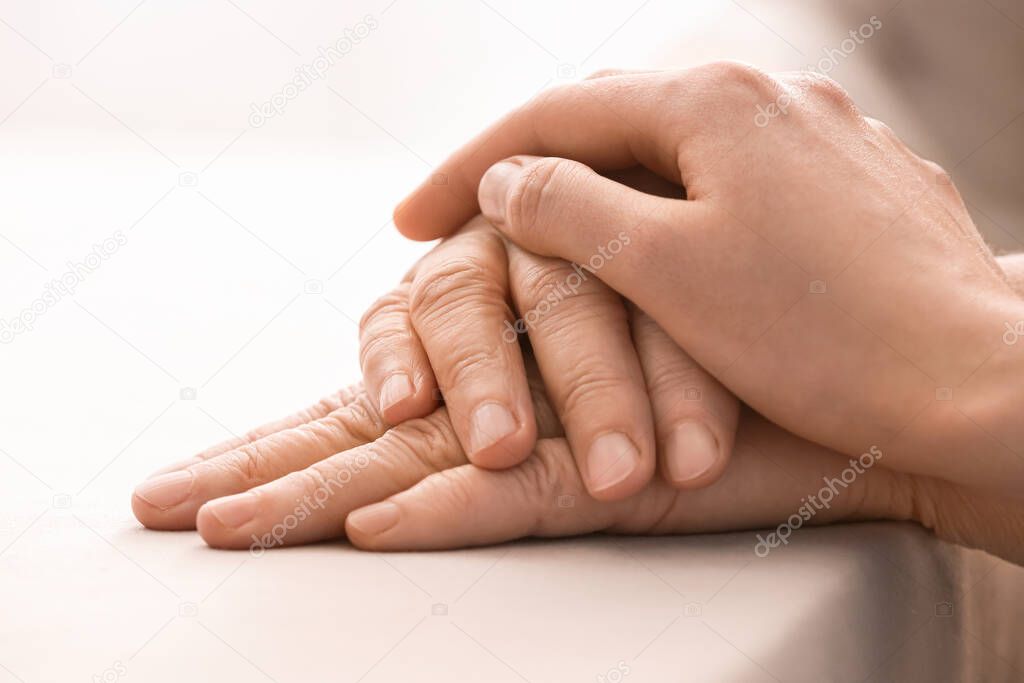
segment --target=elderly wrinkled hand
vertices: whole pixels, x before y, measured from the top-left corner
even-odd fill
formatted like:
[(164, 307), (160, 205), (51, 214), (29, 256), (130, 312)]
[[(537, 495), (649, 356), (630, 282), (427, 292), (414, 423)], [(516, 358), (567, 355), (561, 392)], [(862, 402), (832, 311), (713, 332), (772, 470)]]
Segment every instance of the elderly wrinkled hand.
[[(211, 546), (263, 552), (267, 549), (345, 537), (358, 547), (375, 550), (443, 549), (486, 544), (534, 536), (567, 536), (601, 531), (625, 534), (697, 533), (765, 528), (777, 529), (751, 538), (751, 552), (764, 557), (805, 525), (876, 519), (916, 520), (947, 540), (983, 548), (1017, 562), (1024, 562), (1018, 538), (1024, 526), (1024, 505), (997, 499), (934, 479), (908, 475), (884, 469), (885, 453), (868, 451), (853, 459), (791, 435), (748, 409), (741, 412), (731, 464), (717, 481), (699, 490), (680, 491), (658, 474), (636, 494), (624, 500), (598, 501), (588, 494), (530, 355), (526, 361), (539, 439), (529, 458), (503, 471), (480, 468), (469, 463), (445, 408), (388, 429), (378, 411), (376, 400), (359, 384), (328, 397), (305, 410), (208, 449), (193, 458), (170, 467), (139, 485), (131, 503), (140, 522), (153, 529), (196, 529)], [(631, 323), (646, 368), (671, 373), (680, 358), (677, 347), (651, 319), (638, 312)]]

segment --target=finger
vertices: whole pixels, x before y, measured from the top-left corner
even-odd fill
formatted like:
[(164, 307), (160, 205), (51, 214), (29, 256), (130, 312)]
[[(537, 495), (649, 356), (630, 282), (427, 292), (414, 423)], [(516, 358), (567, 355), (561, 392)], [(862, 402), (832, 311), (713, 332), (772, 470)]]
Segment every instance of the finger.
[(256, 552), (276, 546), (306, 543), (342, 536), (346, 515), (352, 510), (410, 487), (432, 473), (468, 463), (445, 412), (442, 407), (426, 418), (410, 420), (395, 427), (375, 441), (343, 452), (244, 493), (215, 500), (201, 507), (197, 521), (198, 532), (214, 548), (249, 548)]
[(621, 297), (581, 267), (560, 260), (538, 257), (509, 244), (509, 265), (514, 303), (520, 315), (515, 324), (516, 332), (527, 332), (550, 399), (564, 427), (575, 458), (591, 496), (604, 500), (618, 499), (636, 493), (648, 482), (655, 469), (655, 445), (651, 411), (642, 371), (630, 334), (626, 311)]
[(707, 486), (719, 478), (725, 470), (732, 452), (739, 415), (739, 403), (735, 396), (704, 370), (647, 315), (635, 307), (631, 307), (633, 337), (643, 370), (654, 414), (655, 429), (657, 434), (659, 459), (665, 480), (677, 488), (689, 489)]
[(556, 536), (594, 532), (608, 527), (630, 502), (601, 503), (587, 495), (572, 460), (567, 442), (562, 439), (539, 440), (533, 456), (516, 468), (490, 472), (470, 465), (449, 469), (430, 475), (412, 487), (386, 499), (348, 514), (345, 529), (349, 540), (358, 547), (368, 550), (430, 550), (491, 544), (528, 536)]
[(501, 161), (489, 169), (480, 183), (479, 197), (483, 213), (491, 223), (524, 249), (545, 255), (559, 255), (585, 264), (599, 247), (624, 232), (637, 233), (640, 228), (657, 227), (663, 220), (693, 222), (694, 210), (689, 202), (647, 194), (600, 175), (585, 165), (569, 159), (518, 155)]
[(360, 362), (368, 393), (376, 398), (380, 413), (388, 424), (398, 424), (406, 420), (427, 415), (436, 407), (436, 385), (427, 355), (413, 329), (409, 308), (409, 283), (404, 283), (389, 294), (377, 300), (364, 315), (360, 324)]
[[(701, 88), (701, 74), (695, 70), (687, 72), (648, 73), (583, 81), (546, 92), (494, 124), (448, 159), (395, 210), (394, 221), (399, 230), (409, 238), (425, 240), (448, 234), (477, 213), (477, 187), (486, 170), (497, 161), (516, 154), (567, 157), (607, 171), (642, 164), (681, 185), (674, 143), (678, 131), (697, 124), (702, 115), (695, 97), (683, 98), (679, 94)], [(669, 99), (680, 106), (665, 107)], [(436, 183), (438, 177), (446, 179), (444, 183)]]
[(277, 419), (251, 430), (242, 436), (230, 438), (204, 450), (192, 457), (170, 464), (151, 473), (148, 478), (184, 469), (191, 465), (204, 461), (263, 438), (274, 433), (313, 421), (342, 408), (358, 398), (364, 390), (361, 382), (328, 396), (309, 407), (284, 418)]
[(552, 537), (600, 532), (632, 534), (708, 533), (777, 527), (776, 532), (751, 537), (751, 550), (760, 558), (789, 541), (789, 536), (801, 526), (878, 519), (911, 519), (914, 498), (908, 496), (907, 477), (876, 465), (879, 454), (867, 453), (854, 460), (794, 436), (749, 411), (740, 426), (736, 456), (722, 478), (704, 489), (682, 492), (657, 479), (638, 495), (619, 501), (598, 501), (586, 495), (563, 438), (539, 440), (534, 455), (517, 468), (493, 472), (465, 465), (438, 473), (387, 499), (349, 513), (345, 530), (351, 542), (362, 549), (380, 551), (445, 549), (498, 543), (525, 537)]
[(147, 527), (155, 529), (194, 529), (198, 509), (209, 500), (244, 491), (310, 465), (331, 455), (371, 441), (383, 434), (386, 428), (365, 392), (345, 406), (311, 422), (278, 431), (178, 471), (147, 479), (134, 490), (131, 503), (136, 518)]
[[(691, 331), (690, 320), (701, 320), (715, 298), (702, 279), (705, 272), (720, 266), (720, 259), (727, 257), (721, 245), (733, 234), (722, 234), (716, 212), (709, 203), (664, 198), (639, 192), (604, 177), (577, 162), (550, 158), (516, 157), (496, 165), (481, 182), (480, 192), (485, 212), (493, 224), (513, 242), (529, 252), (571, 260), (598, 275), (600, 279), (658, 319), (670, 319), (678, 329), (668, 330), (674, 339), (682, 331)], [(681, 314), (676, 300), (694, 290), (694, 308)], [(750, 239), (739, 244), (741, 255), (750, 247)], [(487, 194), (500, 198), (491, 202), (486, 199)]]
[(518, 344), (503, 341), (511, 315), (508, 303), (507, 257), (502, 238), (480, 218), (458, 234), (443, 242), (423, 259), (411, 286), (410, 297), (411, 318), (418, 337), (422, 342), (442, 393), (456, 434), (472, 462), (483, 467), (509, 467), (528, 457), (536, 438), (536, 424), (522, 357)]

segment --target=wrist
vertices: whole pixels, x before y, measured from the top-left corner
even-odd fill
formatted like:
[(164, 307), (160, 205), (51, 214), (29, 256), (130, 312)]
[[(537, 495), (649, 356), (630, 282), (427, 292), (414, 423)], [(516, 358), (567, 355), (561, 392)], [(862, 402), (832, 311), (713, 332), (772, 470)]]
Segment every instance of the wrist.
[(986, 324), (985, 348), (991, 349), (990, 355), (954, 390), (956, 407), (968, 418), (971, 428), (977, 428), (979, 453), (993, 450), (1004, 451), (1008, 464), (1024, 472), (1024, 360), (1024, 300), (1016, 296), (1009, 296), (992, 309), (991, 323)]

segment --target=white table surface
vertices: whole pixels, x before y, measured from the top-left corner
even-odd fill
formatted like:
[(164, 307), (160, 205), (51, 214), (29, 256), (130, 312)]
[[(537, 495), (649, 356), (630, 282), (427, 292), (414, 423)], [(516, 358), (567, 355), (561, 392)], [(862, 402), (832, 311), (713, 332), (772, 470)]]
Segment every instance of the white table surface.
[[(608, 4), (581, 3), (312, 3), (293, 10), (267, 2), (0, 3), (0, 318), (13, 318), (103, 239), (122, 232), (127, 242), (0, 351), (0, 681), (354, 680), (615, 681), (616, 666), (628, 666), (627, 681), (1021, 680), (1022, 571), (992, 558), (939, 544), (912, 525), (868, 525), (798, 532), (792, 545), (762, 561), (752, 555), (752, 533), (688, 538), (590, 538), (445, 553), (374, 555), (333, 544), (250, 555), (208, 550), (194, 533), (148, 533), (131, 518), (127, 500), (133, 485), (154, 468), (293, 409), (358, 378), (355, 320), (427, 247), (402, 240), (388, 222), (392, 205), (456, 143), (572, 66), (579, 75), (605, 65), (662, 66), (732, 56), (777, 69), (795, 69), (891, 2), (853, 2), (840, 15), (815, 2), (797, 11), (726, 2)], [(1020, 248), (1019, 148), (1024, 140), (1024, 85), (1016, 77), (1024, 18), (1013, 7), (905, 0), (886, 19), (886, 28), (835, 73), (874, 114), (886, 119), (918, 149), (948, 165), (988, 237), (1001, 248)], [(249, 105), (267, 98), (324, 45), (370, 13), (380, 26), (323, 80), (261, 128), (248, 126)], [(951, 97), (949, 83), (970, 84), (969, 96)]]

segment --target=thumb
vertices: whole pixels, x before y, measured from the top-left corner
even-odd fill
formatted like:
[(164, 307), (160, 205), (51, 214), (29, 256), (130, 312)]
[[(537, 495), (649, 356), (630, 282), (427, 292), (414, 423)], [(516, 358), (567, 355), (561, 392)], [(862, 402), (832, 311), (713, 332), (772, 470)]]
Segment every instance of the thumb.
[(692, 211), (689, 202), (645, 194), (602, 176), (583, 164), (571, 160), (551, 157), (515, 156), (492, 165), (480, 181), (478, 197), (483, 214), (511, 240), (528, 251), (573, 261), (595, 272), (601, 270), (600, 277), (629, 298), (638, 300), (630, 288), (639, 284), (630, 275), (643, 265), (650, 266), (649, 257), (663, 254), (674, 231), (685, 228)]

